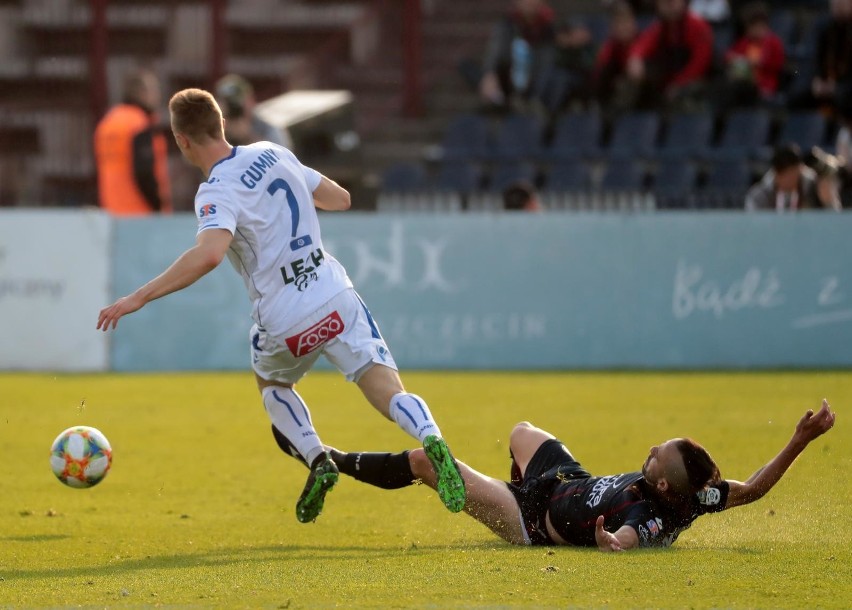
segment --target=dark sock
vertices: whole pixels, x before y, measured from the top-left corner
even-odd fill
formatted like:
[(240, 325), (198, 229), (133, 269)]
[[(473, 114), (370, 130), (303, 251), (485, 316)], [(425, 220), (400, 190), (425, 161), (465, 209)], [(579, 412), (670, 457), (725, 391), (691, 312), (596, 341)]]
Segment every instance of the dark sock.
[(333, 460), (341, 472), (367, 484), (386, 489), (398, 489), (411, 485), (416, 478), (412, 473), (408, 457), (408, 451), (397, 453), (365, 452), (345, 453), (331, 448), (330, 453)]

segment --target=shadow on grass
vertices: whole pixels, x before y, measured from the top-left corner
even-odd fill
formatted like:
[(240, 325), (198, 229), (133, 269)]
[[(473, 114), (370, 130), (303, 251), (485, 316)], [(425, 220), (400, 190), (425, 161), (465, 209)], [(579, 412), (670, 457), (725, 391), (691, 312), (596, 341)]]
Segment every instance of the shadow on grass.
[(69, 538), (69, 535), (61, 534), (43, 534), (41, 535), (17, 536), (11, 536), (0, 538), (0, 540), (15, 542), (43, 542), (61, 540)]
[(94, 575), (130, 573), (140, 571), (216, 567), (237, 564), (275, 561), (290, 562), (301, 562), (307, 559), (314, 561), (331, 560), (362, 561), (366, 558), (402, 558), (416, 554), (443, 554), (447, 551), (513, 549), (517, 548), (496, 542), (487, 541), (461, 545), (412, 545), (408, 547), (388, 548), (361, 546), (314, 546), (274, 545), (228, 548), (196, 553), (146, 556), (141, 558), (111, 561), (104, 565), (92, 565), (61, 568), (56, 567), (33, 569), (0, 569), (0, 576), (8, 581), (15, 580), (66, 577), (90, 577)]

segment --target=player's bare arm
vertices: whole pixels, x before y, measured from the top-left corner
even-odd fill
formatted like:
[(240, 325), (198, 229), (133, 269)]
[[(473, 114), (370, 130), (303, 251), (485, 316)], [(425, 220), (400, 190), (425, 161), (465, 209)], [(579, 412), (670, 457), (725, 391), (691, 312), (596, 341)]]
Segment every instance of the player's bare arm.
[(321, 181), (313, 193), (314, 204), (317, 208), (329, 211), (341, 211), (349, 209), (351, 205), (351, 200), (349, 192), (334, 181), (322, 175)]
[(222, 229), (208, 229), (199, 234), (195, 245), (180, 256), (166, 271), (132, 293), (119, 299), (114, 303), (100, 311), (96, 328), (105, 331), (111, 327), (115, 329), (120, 318), (141, 309), (147, 303), (182, 289), (192, 284), (216, 267), (222, 262), (233, 238), (229, 231)]
[(605, 518), (602, 514), (596, 519), (595, 534), (595, 539), (599, 550), (603, 552), (614, 552), (627, 550), (639, 547), (639, 539), (635, 530), (629, 526), (623, 526), (614, 533), (609, 532), (604, 529)]
[(726, 508), (730, 508), (754, 502), (764, 496), (779, 481), (801, 452), (806, 448), (809, 443), (831, 429), (835, 421), (835, 413), (833, 413), (827, 400), (824, 399), (820, 410), (815, 413), (811, 410), (807, 411), (797, 424), (795, 431), (787, 445), (768, 463), (757, 471), (745, 482), (729, 481), (730, 489), (727, 501)]

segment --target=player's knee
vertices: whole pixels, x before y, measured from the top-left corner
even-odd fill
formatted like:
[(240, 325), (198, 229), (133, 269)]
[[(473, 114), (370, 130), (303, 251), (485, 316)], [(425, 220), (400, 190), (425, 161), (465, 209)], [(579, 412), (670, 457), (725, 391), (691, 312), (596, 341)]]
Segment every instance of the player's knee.
[(418, 478), (422, 478), (428, 474), (432, 467), (430, 461), (422, 448), (412, 449), (408, 454), (409, 464), (413, 475)]
[(513, 428), (510, 435), (510, 440), (522, 434), (526, 431), (535, 428), (529, 421), (523, 421), (516, 424)]

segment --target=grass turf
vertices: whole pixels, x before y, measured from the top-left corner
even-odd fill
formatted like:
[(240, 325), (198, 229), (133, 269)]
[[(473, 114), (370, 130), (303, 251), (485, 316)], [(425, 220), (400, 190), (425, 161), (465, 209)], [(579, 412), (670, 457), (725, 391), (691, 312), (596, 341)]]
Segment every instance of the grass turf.
[[(784, 446), (801, 414), (826, 395), (839, 412), (836, 428), (813, 443), (769, 496), (750, 506), (702, 518), (669, 549), (611, 555), (590, 549), (510, 547), (466, 515), (447, 513), (433, 492), (422, 486), (391, 492), (371, 488), (344, 477), (327, 498), (324, 513), (315, 524), (298, 524), (293, 510), (306, 475), (304, 468), (278, 451), (250, 376), (245, 373), (146, 375), (0, 375), (3, 483), (0, 517), (0, 606), (29, 607), (104, 606), (211, 606), (224, 608), (557, 606), (562, 607), (849, 607), (852, 603), (849, 580), (852, 491), (849, 484), (852, 438), (844, 410), (852, 401), (852, 372), (726, 374), (528, 373), (406, 373), (407, 388), (426, 397), (457, 457), (489, 475), (508, 476), (507, 437), (513, 423), (527, 419), (559, 435), (592, 473), (607, 474), (639, 468), (650, 446), (673, 436), (691, 436), (708, 446), (726, 477), (743, 480)], [(346, 450), (398, 450), (414, 446), (410, 439), (368, 407), (354, 386), (331, 374), (313, 373), (299, 386), (324, 441)], [(68, 489), (53, 478), (48, 466), (49, 444), (63, 428), (77, 424), (97, 426), (110, 438), (114, 451), (113, 470), (100, 486), (87, 490)]]

